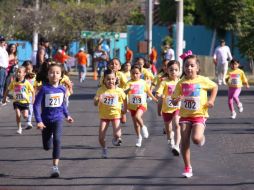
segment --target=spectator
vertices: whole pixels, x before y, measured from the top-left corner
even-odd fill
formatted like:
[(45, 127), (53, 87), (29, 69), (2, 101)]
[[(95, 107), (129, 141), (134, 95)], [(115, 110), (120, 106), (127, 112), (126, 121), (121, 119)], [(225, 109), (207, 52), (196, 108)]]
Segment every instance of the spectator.
[(107, 66), (108, 56), (106, 51), (103, 51), (101, 45), (98, 45), (96, 51), (95, 51), (93, 56), (94, 60), (93, 59), (94, 63), (94, 69), (95, 73), (97, 70), (98, 74), (99, 79), (100, 78), (102, 73), (106, 68)]
[(213, 58), (214, 58), (214, 63), (216, 67), (216, 75), (218, 84), (221, 85), (223, 83), (225, 85), (226, 85), (226, 81), (225, 80), (228, 69), (228, 61), (232, 60), (232, 56), (229, 47), (225, 45), (225, 41), (222, 39), (221, 38), (220, 45), (215, 50)]
[(174, 51), (169, 44), (167, 44), (164, 46), (163, 53), (163, 61), (164, 59), (167, 60), (175, 60), (175, 55)]
[(152, 53), (148, 56), (150, 57), (151, 70), (154, 75), (157, 75), (157, 70), (156, 66), (158, 57), (158, 55), (157, 51), (155, 47), (152, 47), (151, 52)]
[(51, 58), (51, 50), (49, 46), (49, 41), (45, 38), (41, 38), (40, 41), (38, 50), (36, 56), (36, 69), (38, 70), (45, 60)]
[(126, 59), (126, 62), (128, 62), (132, 63), (133, 59), (133, 51), (131, 50), (130, 49), (127, 45), (126, 47), (126, 51), (125, 55)]
[(87, 55), (84, 51), (84, 48), (80, 48), (79, 52), (75, 55), (75, 57), (77, 60), (78, 65), (77, 66), (79, 74), (79, 80), (81, 84), (85, 79), (86, 75), (87, 68), (86, 70), (87, 60)]
[(1, 36), (0, 34), (0, 99), (2, 103), (3, 96), (4, 86), (6, 78), (6, 70), (8, 66), (9, 60), (8, 52), (6, 50), (6, 44), (4, 36)]

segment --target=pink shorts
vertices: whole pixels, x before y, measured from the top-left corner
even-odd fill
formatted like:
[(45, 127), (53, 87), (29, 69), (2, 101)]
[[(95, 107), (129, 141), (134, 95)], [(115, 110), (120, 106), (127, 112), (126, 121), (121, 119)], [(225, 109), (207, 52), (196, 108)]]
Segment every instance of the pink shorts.
[(142, 110), (144, 113), (146, 111), (146, 107), (145, 107), (141, 105), (142, 106), (137, 106), (139, 107), (135, 110), (128, 110), (131, 112), (131, 116), (134, 117), (136, 114), (138, 110)]
[(120, 118), (115, 118), (113, 119), (101, 119), (101, 121), (106, 122), (110, 122), (120, 120)]
[(171, 122), (173, 118), (174, 117), (178, 115), (179, 115), (179, 110), (177, 110), (171, 113), (166, 113), (162, 112), (162, 115), (164, 122)]
[(205, 126), (203, 127), (206, 127), (206, 123), (205, 123), (207, 119), (208, 118), (202, 117), (181, 117), (179, 122), (180, 124), (183, 123), (187, 123), (192, 125), (195, 124), (201, 124)]

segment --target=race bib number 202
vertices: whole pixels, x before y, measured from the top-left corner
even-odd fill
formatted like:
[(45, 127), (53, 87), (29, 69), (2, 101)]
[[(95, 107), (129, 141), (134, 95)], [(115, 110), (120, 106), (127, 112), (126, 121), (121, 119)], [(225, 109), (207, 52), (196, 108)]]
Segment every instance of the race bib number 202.
[(199, 110), (200, 106), (200, 98), (198, 97), (185, 97), (185, 99), (184, 99), (182, 104), (181, 105), (184, 109), (192, 111)]
[(61, 106), (63, 102), (64, 94), (62, 93), (55, 93), (53, 94), (46, 94), (45, 99), (45, 107), (59, 107)]

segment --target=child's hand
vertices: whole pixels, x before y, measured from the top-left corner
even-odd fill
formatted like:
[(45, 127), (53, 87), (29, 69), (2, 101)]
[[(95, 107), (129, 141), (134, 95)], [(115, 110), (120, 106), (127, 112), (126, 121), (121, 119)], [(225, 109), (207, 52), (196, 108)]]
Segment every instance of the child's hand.
[(247, 83), (246, 88), (249, 89), (250, 87), (249, 83), (248, 85)]
[(158, 110), (157, 112), (158, 116), (162, 116), (162, 114), (161, 110)]
[(207, 107), (209, 108), (213, 108), (214, 106), (214, 102), (209, 100), (206, 104)]
[(70, 116), (68, 116), (66, 120), (67, 120), (68, 123), (73, 123), (74, 121), (72, 117)]
[(178, 103), (178, 102), (182, 100), (183, 98), (183, 96), (179, 96), (176, 98), (172, 99), (172, 103), (175, 107)]
[(37, 129), (43, 130), (43, 129), (47, 127), (42, 123), (44, 122), (40, 122), (38, 123), (37, 124)]

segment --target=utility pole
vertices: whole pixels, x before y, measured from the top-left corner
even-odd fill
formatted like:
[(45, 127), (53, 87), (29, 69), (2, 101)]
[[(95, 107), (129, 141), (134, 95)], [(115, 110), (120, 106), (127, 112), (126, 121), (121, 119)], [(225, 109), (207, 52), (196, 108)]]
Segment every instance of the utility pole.
[[(36, 56), (38, 49), (38, 28), (35, 24), (35, 27), (33, 33), (33, 51), (32, 60), (33, 64), (36, 64)], [(35, 5), (35, 11), (38, 12), (39, 10), (40, 3), (39, 0), (36, 0)]]
[(183, 14), (184, 16), (183, 8), (184, 0), (175, 0), (177, 4), (177, 11), (176, 28), (176, 60), (178, 60), (180, 62), (181, 66), (180, 68), (182, 69), (182, 61), (179, 56), (182, 55), (183, 51), (184, 40), (183, 39), (184, 29)]
[(153, 1), (151, 0), (147, 0), (146, 17), (147, 18), (146, 21), (146, 34), (147, 46), (147, 50), (148, 56), (150, 55), (152, 46), (152, 34), (153, 18)]

